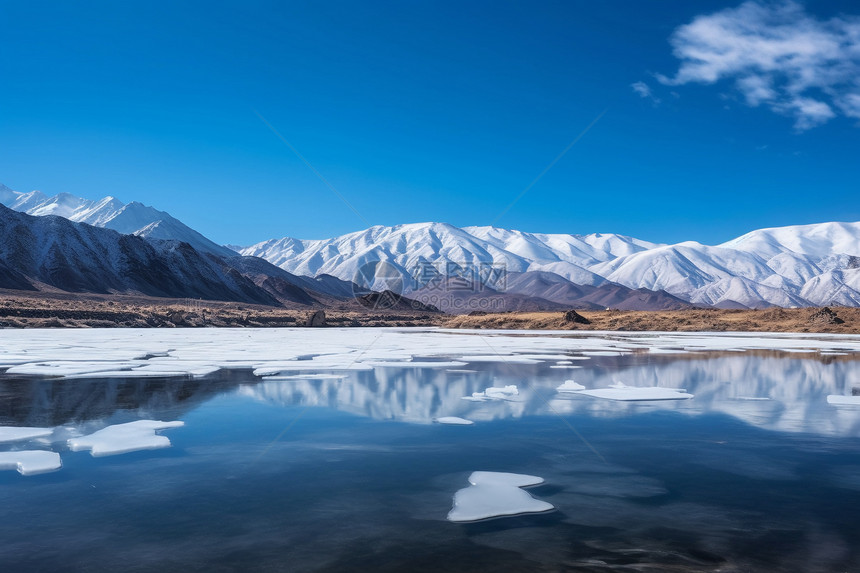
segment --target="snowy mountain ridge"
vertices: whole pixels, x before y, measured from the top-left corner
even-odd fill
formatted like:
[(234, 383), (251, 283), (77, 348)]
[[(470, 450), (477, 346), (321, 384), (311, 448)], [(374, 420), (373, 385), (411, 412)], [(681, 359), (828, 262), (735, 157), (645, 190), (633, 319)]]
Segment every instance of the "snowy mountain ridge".
[(505, 269), (507, 273), (549, 273), (576, 285), (598, 286), (612, 283), (633, 289), (664, 291), (692, 304), (729, 308), (779, 306), (817, 306), (829, 304), (860, 306), (860, 223), (828, 223), (761, 229), (713, 247), (690, 241), (667, 246), (616, 234), (569, 235), (529, 233), (492, 227), (457, 227), (443, 223), (423, 223), (375, 227), (326, 240), (303, 240), (287, 237), (265, 241), (240, 250), (241, 254), (261, 257), (290, 272), (313, 276), (321, 272), (352, 281), (366, 264), (383, 260), (408, 277), (423, 265), (431, 265), (440, 275), (451, 275), (450, 269), (487, 265)]
[(110, 195), (97, 200), (91, 200), (64, 193), (49, 197), (39, 191), (24, 193), (14, 191), (0, 184), (0, 203), (14, 210), (35, 216), (56, 215), (73, 221), (111, 229), (124, 234), (134, 234), (144, 238), (186, 241), (197, 250), (228, 257), (237, 255), (234, 251), (215, 243), (168, 214), (137, 202), (125, 204)]
[[(50, 198), (37, 191), (22, 194), (0, 184), (0, 203), (31, 215), (53, 215), (146, 238), (184, 241), (201, 251), (224, 257), (257, 256), (293, 275), (287, 279), (294, 284), (301, 276), (354, 282), (367, 266), (384, 261), (407, 279), (403, 294), (426, 289), (436, 276), (438, 285), (466, 270), (503, 269), (509, 284), (492, 285), (494, 294), (506, 293), (582, 308), (593, 308), (602, 306), (668, 308), (678, 304), (741, 308), (837, 305), (860, 306), (860, 223), (831, 222), (756, 230), (713, 247), (690, 241), (667, 246), (617, 234), (540, 234), (484, 226), (460, 227), (438, 222), (377, 226), (329, 239), (305, 240), (288, 237), (273, 239), (244, 248), (219, 246), (168, 214), (136, 202), (125, 204), (110, 196), (91, 201), (63, 193)], [(422, 281), (411, 280), (421, 274)]]
[(596, 286), (608, 281), (586, 268), (625, 255), (656, 247), (656, 244), (618, 235), (564, 235), (534, 234), (489, 227), (471, 227), (459, 228), (446, 223), (415, 223), (389, 227), (379, 226), (327, 240), (301, 240), (288, 237), (266, 241), (241, 250), (242, 254), (262, 257), (290, 272), (312, 276), (323, 273), (352, 280), (364, 265), (381, 260), (391, 264), (403, 273), (411, 275), (419, 265), (429, 264), (445, 275), (446, 266), (493, 265), (511, 272), (546, 271), (555, 273), (574, 283)]
[(174, 241), (150, 241), (134, 235), (74, 222), (60, 216), (32, 216), (11, 210), (0, 204), (0, 287), (32, 291), (38, 290), (38, 283), (69, 292), (121, 293), (128, 292), (160, 297), (185, 298), (200, 298), (277, 305), (278, 301), (272, 294), (235, 270), (225, 259), (212, 254), (202, 253), (185, 243)]

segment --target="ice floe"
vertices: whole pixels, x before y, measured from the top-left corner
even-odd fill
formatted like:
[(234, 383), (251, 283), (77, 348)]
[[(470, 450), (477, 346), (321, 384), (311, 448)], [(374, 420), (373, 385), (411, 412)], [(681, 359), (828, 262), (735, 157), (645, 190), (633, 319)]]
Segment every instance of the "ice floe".
[(25, 450), (23, 451), (0, 452), (0, 470), (16, 470), (23, 475), (32, 475), (54, 471), (60, 469), (62, 465), (61, 459), (59, 454), (55, 452), (42, 450)]
[(628, 353), (623, 351), (611, 350), (597, 350), (593, 351), (584, 351), (580, 353), (583, 355), (589, 357), (598, 357), (621, 356)]
[(528, 360), (547, 361), (560, 362), (564, 361), (565, 362), (570, 361), (573, 357), (563, 354), (545, 354), (523, 353), (516, 353), (512, 358)]
[(828, 404), (842, 406), (842, 405), (853, 406), (860, 406), (860, 396), (828, 395), (826, 399)]
[(165, 448), (171, 445), (170, 440), (164, 436), (155, 433), (158, 431), (183, 426), (185, 422), (179, 421), (166, 422), (151, 420), (139, 420), (132, 422), (109, 426), (86, 436), (69, 439), (68, 444), (72, 451), (90, 450), (93, 456), (108, 456), (142, 450)]
[(475, 423), (473, 421), (459, 417), (451, 416), (447, 416), (443, 417), (439, 417), (434, 420), (436, 423), (447, 425), (472, 425)]
[(284, 375), (273, 375), (263, 377), (267, 381), (274, 381), (281, 380), (285, 381), (292, 380), (342, 380), (346, 378), (347, 374), (327, 374), (323, 373), (317, 374), (310, 373), (308, 374)]
[(660, 347), (656, 346), (648, 347), (648, 352), (651, 354), (683, 354), (689, 352), (682, 349), (676, 348)]
[[(575, 371), (548, 370), (562, 360), (589, 365), (589, 358), (578, 353), (595, 351), (643, 353), (652, 347), (670, 352), (689, 351), (684, 362), (660, 357), (647, 363), (631, 362), (623, 365), (624, 380), (632, 386), (686, 388), (697, 398), (689, 403), (665, 401), (657, 407), (682, 410), (686, 416), (709, 412), (726, 413), (757, 426), (786, 431), (860, 436), (855, 413), (850, 407), (829, 407), (824, 397), (852, 393), (845, 381), (857, 379), (855, 358), (860, 358), (860, 335), (728, 333), (643, 333), (546, 331), (478, 331), (412, 328), (245, 329), (32, 329), (23, 337), (19, 331), (0, 329), (0, 368), (12, 368), (8, 375), (22, 374), (70, 377), (196, 376), (221, 369), (246, 369), (261, 377), (343, 373), (349, 375), (349, 384), (319, 380), (253, 385), (260, 399), (337, 408), (369, 416), (428, 424), (437, 416), (459, 411), (463, 395), (489, 407), (477, 408), (467, 416), (475, 421), (550, 414), (542, 397)], [(629, 403), (568, 398), (576, 393), (564, 392), (552, 403), (552, 412), (610, 415), (623, 415)], [(576, 371), (577, 381), (592, 389), (607, 388), (618, 371), (587, 367)], [(496, 400), (479, 391), (490, 385), (520, 384), (519, 396)], [(783, 366), (779, 350), (796, 349), (848, 354), (840, 359), (807, 353), (787, 354), (791, 367)], [(439, 362), (475, 356), (488, 365), (476, 364), (461, 369), (439, 368)], [(375, 371), (372, 378), (381, 382), (390, 399), (379, 402), (376, 387), (355, 371)], [(533, 369), (527, 363), (502, 371), (507, 360), (536, 360), (541, 357)], [(435, 362), (433, 369), (403, 368), (402, 362)], [(770, 396), (770, 401), (739, 400), (737, 396)], [(448, 370), (479, 369), (475, 376), (465, 376)], [(399, 367), (375, 368), (372, 362), (397, 362)], [(774, 351), (774, 356), (763, 357), (760, 352), (745, 355), (745, 351)]]
[(639, 387), (627, 386), (619, 381), (608, 388), (604, 388), (588, 390), (581, 390), (577, 392), (579, 394), (599, 398), (621, 401), (677, 400), (683, 400), (693, 398), (692, 394), (687, 393), (682, 389), (659, 387)]
[[(11, 330), (0, 330), (0, 368), (7, 367), (10, 374), (67, 377), (203, 376), (222, 368), (250, 368), (262, 376), (300, 371), (370, 370), (380, 363), (402, 368), (401, 362), (435, 362), (427, 367), (441, 368), (443, 360), (459, 362), (483, 362), (526, 365), (550, 361), (572, 361), (601, 356), (617, 356), (643, 351), (675, 353), (682, 352), (768, 350), (779, 351), (860, 353), (860, 337), (849, 335), (811, 335), (732, 333), (594, 333), (573, 335), (568, 331), (479, 331), (440, 329), (357, 328), (305, 329), (49, 329), (28, 331), (26, 338)], [(98, 361), (81, 357), (98, 356)]]
[(512, 364), (539, 364), (542, 360), (515, 355), (504, 355), (499, 354), (495, 355), (483, 355), (461, 356), (457, 358), (468, 363), (489, 362), (498, 362)]
[(469, 476), (470, 486), (455, 492), (452, 508), (448, 514), (447, 519), (453, 522), (471, 522), (494, 518), (546, 512), (556, 508), (551, 504), (534, 498), (521, 488), (542, 484), (544, 479), (536, 476), (499, 472), (476, 471)]
[(453, 368), (466, 366), (466, 362), (458, 361), (373, 361), (364, 363), (377, 368)]
[(573, 380), (566, 380), (555, 389), (559, 392), (573, 392), (586, 389), (584, 385), (578, 383)]
[(27, 427), (10, 427), (0, 426), (0, 443), (5, 443), (29, 440), (39, 438), (49, 437), (53, 432), (53, 428)]
[(76, 361), (68, 360), (63, 361), (37, 362), (12, 366), (6, 372), (10, 374), (42, 376), (52, 376), (69, 377), (79, 375), (93, 375), (100, 372), (115, 371), (126, 369), (130, 370), (134, 367), (143, 365), (143, 362), (121, 361)]
[(464, 400), (476, 401), (505, 400), (509, 399), (513, 396), (520, 394), (516, 385), (507, 385), (503, 387), (490, 387), (481, 392), (476, 392), (469, 396), (463, 397)]
[(545, 480), (540, 477), (531, 475), (502, 472), (474, 471), (468, 479), (469, 483), (473, 485), (505, 485), (522, 488), (535, 486), (543, 484)]

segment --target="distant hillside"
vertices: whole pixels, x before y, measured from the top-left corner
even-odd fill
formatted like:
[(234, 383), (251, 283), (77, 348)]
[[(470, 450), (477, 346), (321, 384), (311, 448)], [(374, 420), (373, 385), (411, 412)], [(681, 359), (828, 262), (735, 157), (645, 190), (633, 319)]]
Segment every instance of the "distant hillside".
[[(450, 277), (463, 271), (480, 273), (482, 269), (501, 269), (508, 277), (506, 285), (486, 284), (498, 294), (529, 296), (577, 308), (611, 307), (644, 310), (679, 308), (685, 305), (726, 308), (748, 308), (835, 305), (860, 306), (860, 223), (826, 223), (759, 230), (714, 247), (690, 241), (672, 245), (662, 245), (616, 234), (565, 235), (532, 233), (488, 227), (462, 227), (436, 222), (376, 227), (325, 240), (273, 239), (240, 250), (242, 254), (262, 257), (290, 272), (310, 275), (324, 273), (351, 281), (372, 261), (383, 261), (406, 277), (427, 273)], [(426, 282), (416, 281), (406, 288), (426, 291)]]
[(236, 252), (215, 243), (168, 214), (137, 202), (125, 204), (111, 196), (96, 200), (90, 200), (63, 193), (50, 197), (38, 191), (19, 193), (0, 184), (0, 203), (14, 210), (36, 216), (55, 215), (74, 221), (114, 230), (124, 234), (134, 234), (145, 238), (156, 239), (176, 240), (188, 243), (199, 251), (212, 253), (222, 256), (236, 256)]
[[(84, 222), (148, 239), (159, 253), (165, 248), (158, 240), (177, 241), (191, 246), (199, 254), (211, 255), (277, 300), (308, 305), (353, 299), (356, 294), (388, 289), (392, 273), (400, 277), (396, 292), (453, 313), (484, 309), (526, 310), (587, 309), (667, 310), (695, 306), (731, 309), (833, 305), (860, 306), (860, 223), (826, 223), (757, 230), (715, 247), (689, 241), (667, 246), (617, 234), (542, 234), (488, 227), (459, 227), (437, 222), (375, 227), (329, 239), (304, 240), (287, 237), (269, 240), (245, 248), (220, 246), (164, 212), (133, 202), (126, 205), (111, 197), (93, 201), (61, 193), (50, 198), (37, 191), (21, 193), (0, 185), (0, 203), (33, 215), (60, 215), (72, 221)], [(24, 286), (27, 280), (15, 264), (0, 260), (4, 284)], [(386, 276), (364, 276), (378, 264), (385, 264)], [(463, 290), (457, 281), (465, 275), (471, 275), (472, 286)]]
[(281, 304), (276, 296), (257, 285), (222, 258), (210, 253), (201, 253), (188, 244), (177, 241), (150, 241), (139, 237), (75, 222), (56, 216), (35, 217), (13, 211), (0, 204), (0, 288), (36, 290), (38, 283), (66, 291), (102, 293), (117, 292), (176, 298), (197, 298), (274, 305)]

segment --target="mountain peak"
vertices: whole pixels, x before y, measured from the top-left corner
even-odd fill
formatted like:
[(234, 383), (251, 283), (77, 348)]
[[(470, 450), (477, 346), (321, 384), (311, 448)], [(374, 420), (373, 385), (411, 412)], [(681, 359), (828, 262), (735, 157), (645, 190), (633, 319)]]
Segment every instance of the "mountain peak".
[(213, 242), (168, 214), (135, 201), (126, 204), (110, 195), (97, 200), (84, 199), (68, 193), (62, 192), (49, 198), (39, 191), (33, 191), (29, 193), (17, 193), (10, 190), (11, 194), (0, 192), (0, 201), (17, 211), (37, 216), (46, 215), (58, 215), (75, 222), (85, 223), (98, 227), (108, 228), (122, 233), (155, 239), (173, 239), (189, 243), (200, 251), (209, 252), (225, 256), (236, 256), (235, 252)]

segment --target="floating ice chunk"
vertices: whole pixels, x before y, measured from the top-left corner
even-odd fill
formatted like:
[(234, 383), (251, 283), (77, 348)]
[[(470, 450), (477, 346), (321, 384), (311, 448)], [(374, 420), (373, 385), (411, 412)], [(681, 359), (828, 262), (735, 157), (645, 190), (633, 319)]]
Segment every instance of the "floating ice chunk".
[(468, 478), (469, 483), (473, 485), (506, 485), (520, 488), (536, 486), (544, 483), (544, 479), (538, 476), (501, 472), (475, 471)]
[(515, 355), (481, 355), (461, 356), (459, 359), (469, 363), (482, 362), (501, 362), (511, 364), (539, 364), (541, 360)]
[(475, 423), (473, 421), (458, 417), (450, 416), (445, 417), (440, 417), (435, 419), (434, 421), (441, 424), (450, 425), (472, 425)]
[(516, 385), (507, 385), (502, 388), (492, 387), (485, 389), (484, 393), (486, 397), (497, 399), (504, 399), (510, 396), (519, 395), (518, 389)]
[(92, 372), (66, 375), (64, 378), (69, 379), (92, 378), (90, 379), (103, 378), (125, 378), (168, 377), (183, 377), (189, 374), (183, 371), (156, 371), (137, 369), (130, 370), (121, 370)]
[(582, 366), (569, 364), (557, 364), (559, 365), (554, 365), (550, 366), (550, 368), (555, 369), (578, 369), (583, 368)]
[(306, 371), (311, 371), (318, 372), (322, 370), (343, 371), (368, 371), (373, 370), (373, 366), (367, 363), (360, 363), (354, 362), (355, 358), (349, 358), (341, 362), (309, 360), (299, 360), (291, 361), (286, 363), (282, 362), (274, 365), (256, 366), (253, 371), (254, 376), (272, 376), (287, 373)]
[(0, 470), (16, 470), (23, 475), (32, 475), (59, 470), (62, 465), (61, 459), (58, 453), (44, 450), (27, 450), (23, 451), (0, 452)]
[(580, 353), (583, 355), (589, 357), (602, 357), (617, 356), (621, 356), (628, 353), (628, 351), (621, 351), (601, 350), (599, 351), (584, 351)]
[(290, 380), (342, 380), (348, 376), (345, 374), (324, 374), (320, 373), (320, 374), (277, 375), (263, 377), (266, 381), (277, 381), (281, 380), (285, 381)]
[(134, 373), (147, 372), (162, 373), (162, 375), (170, 375), (171, 372), (178, 371), (196, 377), (203, 377), (217, 372), (222, 369), (221, 365), (208, 363), (200, 361), (168, 360), (163, 360), (148, 363), (140, 367), (134, 369)]
[(545, 480), (536, 476), (494, 472), (473, 472), (469, 478), (470, 486), (455, 492), (452, 508), (448, 514), (447, 519), (453, 522), (470, 522), (493, 518), (545, 512), (555, 509), (552, 504), (536, 499), (521, 488), (541, 484)]
[(519, 395), (519, 393), (516, 385), (507, 385), (503, 388), (493, 387), (487, 388), (482, 392), (475, 392), (470, 396), (464, 397), (461, 399), (472, 401), (507, 400), (512, 396)]
[(512, 356), (515, 358), (543, 361), (565, 361), (570, 359), (570, 357), (566, 355), (562, 354), (548, 354), (526, 353), (518, 353)]
[(491, 387), (487, 388), (482, 392), (475, 392), (470, 396), (462, 399), (476, 401), (505, 400), (512, 396), (518, 395), (519, 393), (516, 385), (507, 385), (501, 388), (497, 387)]
[(658, 387), (631, 387), (619, 382), (612, 385), (608, 388), (578, 391), (579, 394), (600, 398), (621, 401), (677, 400), (689, 399), (695, 397), (691, 394), (687, 393), (682, 389)]
[(141, 450), (165, 448), (171, 445), (167, 437), (156, 434), (155, 431), (183, 426), (184, 422), (180, 421), (166, 422), (150, 420), (140, 420), (133, 422), (109, 426), (92, 434), (67, 440), (71, 451), (91, 450), (93, 456), (108, 456)]
[(860, 406), (860, 396), (827, 395), (827, 403), (833, 405), (837, 405)]
[(0, 427), (0, 443), (5, 443), (21, 441), (39, 438), (43, 438), (49, 436), (53, 433), (53, 428), (27, 427)]
[(286, 372), (299, 369), (300, 365), (299, 361), (292, 361), (285, 363), (280, 363), (263, 367), (258, 367), (253, 370), (253, 375), (260, 377), (279, 375)]
[(558, 386), (556, 390), (559, 392), (571, 392), (583, 390), (587, 387), (578, 383), (571, 379), (572, 380), (567, 380), (562, 384)]
[(84, 376), (100, 372), (109, 371), (126, 370), (143, 364), (141, 362), (125, 361), (61, 361), (41, 362), (18, 365), (8, 369), (6, 373), (13, 374), (44, 376), (59, 376), (63, 377)]
[(658, 347), (649, 347), (647, 351), (651, 354), (681, 354), (688, 353), (688, 351), (683, 349), (678, 348)]
[(454, 368), (464, 366), (467, 364), (461, 361), (369, 361), (364, 363), (374, 367), (391, 368)]

